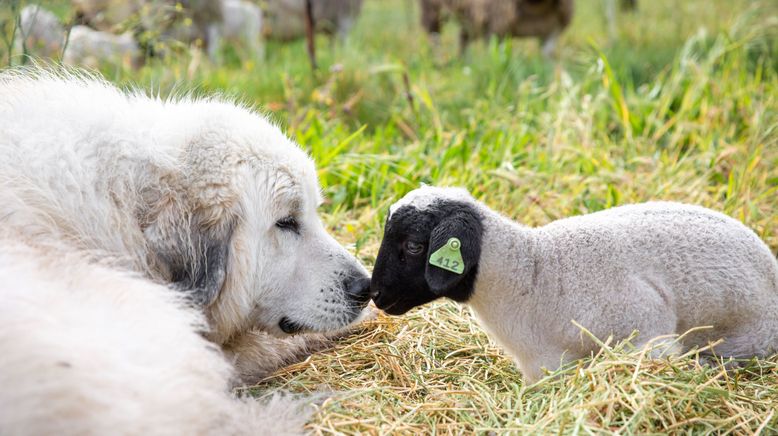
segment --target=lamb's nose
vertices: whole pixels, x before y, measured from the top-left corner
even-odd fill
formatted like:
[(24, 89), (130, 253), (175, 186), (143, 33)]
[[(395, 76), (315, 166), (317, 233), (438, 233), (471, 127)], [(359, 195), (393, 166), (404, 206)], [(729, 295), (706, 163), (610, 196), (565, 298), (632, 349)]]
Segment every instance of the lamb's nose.
[(369, 292), (369, 295), (372, 300), (375, 300), (380, 294), (380, 290), (372, 286)]
[(370, 277), (358, 277), (352, 279), (345, 283), (345, 293), (352, 299), (365, 304), (370, 300)]

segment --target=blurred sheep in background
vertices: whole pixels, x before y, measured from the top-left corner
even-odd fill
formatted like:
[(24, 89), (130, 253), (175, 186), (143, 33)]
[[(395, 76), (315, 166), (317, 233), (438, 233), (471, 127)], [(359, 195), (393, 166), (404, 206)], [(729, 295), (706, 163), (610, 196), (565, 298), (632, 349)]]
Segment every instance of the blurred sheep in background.
[(38, 5), (30, 5), (23, 8), (20, 14), (20, 25), (14, 43), (14, 49), (16, 53), (23, 53), (42, 58), (58, 59), (61, 54), (66, 37), (65, 28), (54, 14)]
[(97, 30), (78, 24), (71, 29), (67, 46), (63, 55), (63, 63), (71, 65), (78, 65), (95, 68), (104, 63), (109, 63), (134, 68), (141, 67), (143, 60), (143, 54), (130, 32), (119, 35)]
[[(305, 37), (306, 4), (305, 0), (267, 0), (264, 7), (265, 19), (264, 34), (269, 38), (285, 41)], [(313, 18), (316, 32), (343, 37), (351, 30), (361, 9), (363, 0), (313, 0), (312, 5)]]
[(220, 45), (220, 28), (224, 18), (224, 0), (71, 0), (79, 23), (97, 30), (115, 33), (131, 31), (140, 45), (144, 48), (147, 53), (157, 55), (165, 51), (163, 46), (172, 41), (178, 41), (188, 44), (198, 44), (207, 51), (211, 59), (215, 59)]
[[(605, 0), (605, 17), (608, 27), (608, 33), (609, 37), (612, 41), (617, 39), (617, 11), (616, 0)], [(637, 10), (637, 0), (619, 0), (620, 10), (627, 12), (633, 12)]]
[(263, 17), (262, 10), (257, 6), (245, 0), (225, 0), (224, 5), (223, 36), (226, 41), (245, 48), (251, 56), (257, 59), (264, 59), (263, 23)]
[(141, 65), (145, 56), (165, 56), (182, 45), (200, 48), (206, 51), (211, 61), (218, 62), (222, 44), (227, 43), (237, 47), (240, 52), (256, 59), (264, 59), (264, 36), (282, 41), (305, 37), (307, 20), (312, 19), (316, 32), (343, 37), (351, 30), (364, 0), (312, 0), (310, 17), (304, 0), (267, 0), (260, 3), (265, 9), (248, 0), (70, 0), (74, 13), (74, 27), (68, 41), (66, 28), (54, 14), (37, 5), (25, 7), (21, 14), (21, 27), (14, 50), (43, 58), (59, 59), (64, 47), (69, 45), (62, 59), (67, 63), (95, 67), (104, 62), (136, 67)]
[(90, 27), (94, 29), (109, 32), (114, 32), (121, 31), (127, 22), (136, 16), (143, 7), (145, 1), (139, 0), (71, 0), (71, 4), (75, 12), (76, 18), (76, 22)]
[(540, 39), (542, 53), (546, 56), (552, 55), (555, 50), (558, 37), (571, 22), (574, 10), (573, 0), (421, 0), (422, 25), (426, 31), (434, 35), (439, 34), (445, 18), (454, 18), (460, 23), (460, 50), (464, 50), (472, 39), (494, 35), (500, 37), (536, 37)]

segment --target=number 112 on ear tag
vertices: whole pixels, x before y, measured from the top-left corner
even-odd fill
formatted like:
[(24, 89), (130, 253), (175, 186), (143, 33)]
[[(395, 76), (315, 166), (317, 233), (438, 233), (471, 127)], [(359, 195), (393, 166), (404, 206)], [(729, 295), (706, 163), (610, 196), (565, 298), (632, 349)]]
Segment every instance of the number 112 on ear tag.
[(446, 244), (430, 255), (429, 263), (432, 265), (459, 274), (463, 274), (465, 266), (460, 252), (461, 243), (459, 239), (455, 237), (453, 237), (448, 240)]

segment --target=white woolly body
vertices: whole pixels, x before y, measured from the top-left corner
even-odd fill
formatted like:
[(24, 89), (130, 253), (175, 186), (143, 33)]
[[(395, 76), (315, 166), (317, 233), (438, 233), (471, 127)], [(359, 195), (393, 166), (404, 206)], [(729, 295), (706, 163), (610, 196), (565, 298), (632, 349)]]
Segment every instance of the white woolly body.
[[(0, 73), (0, 254), (0, 331), (0, 372), (4, 378), (0, 392), (0, 434), (48, 434), (46, 421), (75, 423), (72, 434), (115, 432), (125, 428), (127, 434), (143, 434), (147, 428), (184, 425), (181, 434), (205, 434), (228, 420), (218, 412), (258, 425), (250, 431), (265, 431), (272, 422), (252, 419), (238, 410), (259, 408), (228, 397), (232, 372), (220, 350), (200, 338), (201, 334), (225, 349), (248, 379), (268, 372), (322, 342), (322, 336), (299, 336), (286, 340), (278, 322), (286, 317), (312, 331), (333, 332), (353, 321), (359, 311), (344, 290), (346, 279), (367, 276), (362, 266), (325, 231), (315, 211), (321, 200), (313, 161), (265, 118), (225, 100), (184, 98), (169, 101), (121, 91), (99, 79), (28, 69)], [(170, 287), (180, 265), (189, 265), (194, 276), (206, 272), (223, 281), (205, 307), (207, 328), (199, 312), (183, 306)], [(210, 271), (214, 257), (206, 247), (221, 248), (224, 270)], [(300, 227), (296, 233), (276, 226), (277, 221), (293, 215)], [(134, 420), (114, 415), (130, 409), (147, 417)], [(166, 407), (178, 401), (177, 411)], [(56, 367), (61, 360), (69, 370)]]
[(405, 204), (429, 204), (432, 199), (466, 200), (477, 208), (483, 218), (484, 230), (474, 291), (468, 303), (489, 335), (505, 348), (529, 380), (536, 380), (543, 375), (542, 368), (553, 369), (565, 362), (586, 356), (597, 348), (571, 321), (576, 321), (600, 339), (613, 335), (617, 339), (627, 338), (635, 328), (639, 331), (638, 346), (660, 335), (681, 334), (694, 327), (707, 326), (711, 328), (692, 333), (682, 339), (683, 348), (707, 345), (709, 341), (725, 340), (714, 349), (717, 354), (728, 357), (764, 356), (778, 351), (778, 262), (764, 242), (742, 223), (723, 214), (700, 207), (668, 202), (655, 202), (622, 206), (586, 215), (563, 219), (538, 228), (529, 228), (513, 222), (466, 195), (464, 190), (426, 187), (415, 191), (402, 200)]

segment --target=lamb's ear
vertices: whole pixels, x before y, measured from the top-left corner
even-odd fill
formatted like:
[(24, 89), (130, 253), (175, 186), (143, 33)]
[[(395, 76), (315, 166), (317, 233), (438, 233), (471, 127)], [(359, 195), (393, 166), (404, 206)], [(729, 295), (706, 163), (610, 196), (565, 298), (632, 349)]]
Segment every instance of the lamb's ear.
[[(430, 289), (434, 294), (451, 298), (458, 301), (466, 301), (472, 291), (472, 284), (474, 277), (470, 273), (477, 269), (481, 251), (482, 226), (479, 214), (468, 205), (462, 205), (445, 217), (433, 230), (429, 239), (427, 263), (425, 273), (425, 279)], [(457, 259), (457, 250), (461, 258)], [(461, 261), (462, 265), (457, 264)]]
[(211, 231), (202, 231), (195, 229), (191, 238), (193, 252), (186, 254), (187, 248), (183, 248), (184, 252), (177, 253), (179, 258), (170, 265), (171, 278), (175, 286), (182, 291), (188, 293), (196, 304), (207, 307), (215, 301), (224, 284), (228, 263), (230, 242), (233, 226), (229, 225), (226, 229), (217, 232)]

